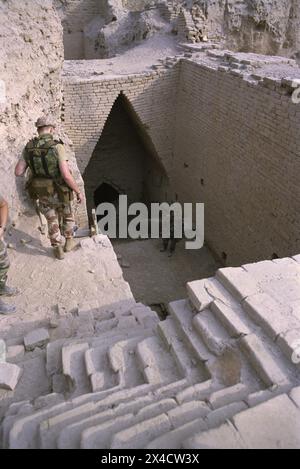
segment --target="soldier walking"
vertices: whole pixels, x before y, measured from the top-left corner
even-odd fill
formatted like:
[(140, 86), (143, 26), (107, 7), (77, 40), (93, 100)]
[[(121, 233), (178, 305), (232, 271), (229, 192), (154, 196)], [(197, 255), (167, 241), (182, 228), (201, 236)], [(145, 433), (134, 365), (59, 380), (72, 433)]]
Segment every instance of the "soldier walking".
[[(40, 117), (36, 124), (38, 135), (39, 136), (28, 142), (18, 163), (15, 170), (16, 177), (24, 176), (28, 167), (31, 172), (31, 177), (27, 186), (30, 197), (34, 200), (38, 200), (40, 212), (44, 215), (47, 220), (49, 237), (53, 248), (55, 257), (60, 260), (64, 259), (64, 252), (70, 252), (75, 246), (73, 237), (75, 222), (72, 204), (75, 191), (78, 203), (82, 203), (83, 197), (79, 188), (74, 179), (69, 168), (68, 161), (62, 141), (54, 140), (55, 125), (52, 118), (47, 117)], [(60, 229), (60, 218), (63, 223), (62, 233)], [(66, 241), (63, 247), (62, 235), (65, 237)]]
[[(17, 289), (12, 288), (7, 285), (7, 275), (10, 265), (6, 245), (4, 241), (4, 231), (5, 233), (8, 217), (8, 205), (0, 193), (0, 296), (4, 296), (11, 297), (17, 295), (18, 293)], [(11, 314), (16, 312), (16, 307), (13, 305), (9, 305), (5, 303), (0, 299), (0, 314)]]

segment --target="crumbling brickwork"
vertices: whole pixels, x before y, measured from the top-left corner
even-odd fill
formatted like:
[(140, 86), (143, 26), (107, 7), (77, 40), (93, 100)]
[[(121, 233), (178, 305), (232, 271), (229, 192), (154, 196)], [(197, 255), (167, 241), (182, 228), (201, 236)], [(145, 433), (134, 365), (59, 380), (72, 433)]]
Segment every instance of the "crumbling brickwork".
[(84, 57), (84, 27), (94, 18), (102, 13), (101, 5), (103, 2), (96, 0), (69, 0), (66, 3), (56, 0), (56, 5), (61, 16), (64, 33), (64, 46), (66, 59), (79, 59)]

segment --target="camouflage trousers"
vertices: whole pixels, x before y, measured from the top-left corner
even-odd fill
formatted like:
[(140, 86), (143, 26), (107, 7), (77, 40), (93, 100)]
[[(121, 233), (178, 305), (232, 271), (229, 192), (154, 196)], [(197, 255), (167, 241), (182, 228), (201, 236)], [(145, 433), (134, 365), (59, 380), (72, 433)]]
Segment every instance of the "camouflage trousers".
[(5, 243), (1, 240), (0, 241), (0, 288), (4, 286), (6, 284), (8, 269), (9, 271), (10, 264)]
[(62, 236), (63, 236), (67, 239), (73, 238), (74, 233), (75, 221), (72, 203), (66, 204), (58, 203), (54, 203), (48, 200), (40, 199), (39, 204), (39, 208), (40, 212), (44, 215), (47, 221), (48, 227), (48, 232), (51, 244), (54, 247), (59, 246), (63, 243)]

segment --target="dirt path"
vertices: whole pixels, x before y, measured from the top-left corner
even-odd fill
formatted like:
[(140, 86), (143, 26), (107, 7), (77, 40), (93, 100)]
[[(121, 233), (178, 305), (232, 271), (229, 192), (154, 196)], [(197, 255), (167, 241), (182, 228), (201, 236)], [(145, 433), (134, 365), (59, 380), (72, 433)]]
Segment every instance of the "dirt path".
[(69, 311), (81, 304), (97, 305), (101, 307), (132, 298), (132, 294), (128, 285), (124, 280), (115, 254), (109, 240), (105, 237), (100, 237), (97, 243), (90, 238), (78, 241), (78, 247), (71, 253), (67, 254), (64, 261), (58, 261), (53, 256), (49, 241), (46, 236), (42, 236), (38, 229), (38, 221), (36, 216), (22, 216), (16, 227), (7, 236), (6, 241), (14, 247), (8, 251), (12, 266), (9, 272), (9, 284), (19, 288), (21, 292), (17, 298), (5, 300), (16, 303), (17, 313), (11, 316), (0, 316), (0, 335), (4, 336), (11, 327), (21, 328), (22, 324), (43, 322), (56, 314), (58, 307), (63, 308)]

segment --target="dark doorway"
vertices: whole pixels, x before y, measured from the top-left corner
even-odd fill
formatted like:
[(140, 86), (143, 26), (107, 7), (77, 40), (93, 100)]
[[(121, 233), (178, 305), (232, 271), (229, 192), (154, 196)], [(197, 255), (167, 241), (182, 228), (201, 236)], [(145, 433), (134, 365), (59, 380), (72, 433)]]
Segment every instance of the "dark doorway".
[(117, 201), (119, 197), (119, 193), (115, 188), (105, 182), (98, 187), (94, 193), (94, 203), (96, 208), (100, 203), (108, 202), (113, 203)]
[(137, 115), (126, 97), (121, 93), (115, 102), (112, 108), (98, 142), (83, 176), (85, 185), (88, 210), (89, 214), (102, 202), (114, 202), (120, 194), (127, 195), (129, 204), (136, 202), (164, 201), (166, 192), (165, 188), (168, 183), (168, 178), (145, 127)]

